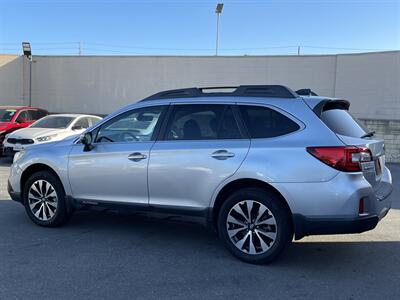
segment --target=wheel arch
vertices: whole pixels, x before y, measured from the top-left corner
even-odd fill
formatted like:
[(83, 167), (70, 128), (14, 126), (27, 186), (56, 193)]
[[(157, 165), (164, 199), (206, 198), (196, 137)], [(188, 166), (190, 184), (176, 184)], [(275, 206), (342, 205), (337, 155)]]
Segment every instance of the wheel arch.
[(294, 230), (293, 212), (284, 196), (273, 186), (261, 180), (252, 178), (243, 178), (234, 180), (228, 183), (220, 189), (211, 207), (209, 217), (209, 221), (213, 228), (216, 228), (218, 217), (219, 212), (222, 205), (229, 195), (235, 191), (242, 188), (246, 188), (253, 187), (262, 189), (274, 193), (282, 202), (286, 207), (291, 216), (292, 226)]
[(25, 184), (32, 174), (43, 171), (46, 171), (52, 173), (60, 182), (63, 187), (65, 193), (65, 188), (63, 182), (60, 177), (54, 169), (48, 165), (43, 163), (35, 163), (26, 168), (21, 175), (20, 186), (21, 193), (23, 192)]

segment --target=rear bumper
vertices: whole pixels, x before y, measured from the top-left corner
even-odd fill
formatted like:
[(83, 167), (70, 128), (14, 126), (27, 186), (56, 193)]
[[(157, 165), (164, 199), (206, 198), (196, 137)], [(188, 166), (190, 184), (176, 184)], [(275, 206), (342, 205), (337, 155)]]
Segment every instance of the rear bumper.
[(375, 215), (371, 216), (367, 216), (352, 218), (311, 218), (300, 215), (294, 215), (293, 217), (295, 225), (295, 239), (297, 240), (309, 235), (343, 234), (355, 233), (359, 233), (371, 230), (375, 228), (379, 221), (379, 217)]
[(390, 209), (392, 200), (389, 196), (393, 190), (390, 177), (389, 182), (382, 182), (377, 190), (373, 192), (367, 197), (364, 198), (367, 202), (370, 212), (365, 214), (352, 217), (343, 216), (327, 217), (315, 217), (305, 216), (301, 214), (294, 214), (293, 219), (295, 230), (295, 239), (297, 240), (309, 235), (341, 234), (360, 233), (374, 229), (380, 220), (386, 216)]

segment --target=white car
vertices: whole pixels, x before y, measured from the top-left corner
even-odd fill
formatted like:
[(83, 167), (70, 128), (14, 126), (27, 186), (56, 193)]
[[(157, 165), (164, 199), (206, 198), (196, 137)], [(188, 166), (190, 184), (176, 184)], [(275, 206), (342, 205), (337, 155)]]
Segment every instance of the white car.
[(11, 154), (19, 151), (23, 148), (30, 145), (35, 144), (61, 140), (67, 137), (79, 134), (102, 119), (102, 118), (92, 115), (70, 114), (58, 114), (56, 115), (49, 115), (37, 121), (30, 126), (26, 128), (15, 131), (6, 136), (4, 143), (4, 154)]

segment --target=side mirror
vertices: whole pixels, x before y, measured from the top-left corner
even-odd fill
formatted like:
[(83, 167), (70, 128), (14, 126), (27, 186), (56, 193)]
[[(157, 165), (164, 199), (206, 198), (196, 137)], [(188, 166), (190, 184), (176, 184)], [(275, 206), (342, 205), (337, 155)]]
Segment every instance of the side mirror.
[(80, 137), (80, 141), (84, 146), (84, 151), (89, 151), (93, 149), (92, 140), (92, 133), (90, 132), (89, 132), (82, 134)]

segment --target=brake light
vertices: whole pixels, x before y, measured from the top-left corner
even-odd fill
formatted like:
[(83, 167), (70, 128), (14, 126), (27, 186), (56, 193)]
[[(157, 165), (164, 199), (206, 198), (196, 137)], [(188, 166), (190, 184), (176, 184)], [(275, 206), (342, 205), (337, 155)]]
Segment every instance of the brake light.
[(372, 160), (372, 156), (370, 150), (364, 147), (348, 146), (340, 146), (338, 147), (307, 147), (307, 151), (312, 155), (321, 161), (330, 166), (338, 170), (346, 172), (356, 172), (361, 171), (361, 162), (367, 162)]

